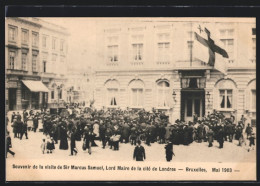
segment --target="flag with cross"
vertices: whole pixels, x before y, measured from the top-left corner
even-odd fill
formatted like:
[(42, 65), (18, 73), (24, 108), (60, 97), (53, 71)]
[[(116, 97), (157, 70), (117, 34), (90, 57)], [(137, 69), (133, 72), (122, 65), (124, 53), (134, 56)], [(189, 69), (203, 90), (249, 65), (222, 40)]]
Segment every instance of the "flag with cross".
[(193, 56), (194, 58), (203, 62), (207, 65), (211, 66), (220, 71), (224, 73), (226, 72), (225, 66), (226, 68), (226, 66), (224, 58), (229, 58), (228, 54), (224, 48), (222, 43), (218, 38), (217, 34), (217, 30), (213, 23), (211, 24), (203, 24), (203, 27), (200, 23), (198, 26), (193, 26), (194, 35)]

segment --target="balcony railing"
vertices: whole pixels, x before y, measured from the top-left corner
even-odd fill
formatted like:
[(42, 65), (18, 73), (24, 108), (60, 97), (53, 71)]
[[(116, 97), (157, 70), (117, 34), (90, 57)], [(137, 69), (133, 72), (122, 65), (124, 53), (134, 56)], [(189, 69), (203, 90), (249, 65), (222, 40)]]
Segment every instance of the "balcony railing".
[(56, 74), (55, 73), (47, 72), (41, 72), (41, 76), (43, 77), (47, 77), (51, 78), (56, 77)]
[(202, 61), (196, 60), (191, 62), (189, 61), (176, 61), (176, 63), (175, 63), (177, 68), (193, 68), (191, 67), (198, 68), (205, 68), (210, 66), (206, 65), (208, 64)]
[(7, 69), (6, 73), (9, 74), (14, 74), (21, 75), (28, 74), (28, 71), (17, 69)]
[(142, 66), (143, 64), (143, 62), (139, 61), (138, 61), (131, 62), (131, 65), (134, 66)]
[(156, 64), (161, 66), (165, 66), (170, 65), (170, 62), (168, 61), (157, 61)]
[(107, 62), (107, 66), (118, 66), (118, 62)]

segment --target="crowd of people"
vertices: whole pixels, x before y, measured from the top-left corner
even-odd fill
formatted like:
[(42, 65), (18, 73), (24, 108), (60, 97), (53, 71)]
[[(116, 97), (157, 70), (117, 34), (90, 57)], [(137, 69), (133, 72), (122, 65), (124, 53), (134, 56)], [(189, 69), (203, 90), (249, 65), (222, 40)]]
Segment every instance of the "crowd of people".
[[(250, 143), (250, 147), (255, 145), (255, 135), (249, 123), (246, 127), (246, 120), (243, 115), (240, 120), (236, 124), (234, 114), (227, 118), (222, 113), (214, 111), (208, 114), (199, 121), (195, 113), (193, 122), (185, 122), (178, 119), (173, 123), (169, 123), (169, 117), (163, 112), (156, 110), (151, 111), (139, 110), (123, 110), (119, 109), (103, 110), (97, 110), (90, 107), (80, 108), (70, 108), (62, 109), (59, 114), (51, 112), (50, 110), (43, 110), (36, 112), (32, 110), (28, 111), (24, 110), (22, 114), (13, 112), (11, 119), (11, 125), (13, 128), (14, 138), (18, 138), (22, 140), (24, 134), (27, 140), (29, 138), (27, 130), (43, 132), (47, 139), (42, 141), (41, 149), (43, 153), (51, 153), (55, 148), (55, 144), (59, 144), (59, 149), (64, 150), (70, 149), (70, 155), (75, 155), (79, 152), (76, 146), (76, 141), (83, 141), (82, 150), (87, 150), (91, 155), (91, 147), (96, 146), (95, 140), (102, 140), (102, 148), (108, 147), (114, 150), (119, 150), (120, 143), (128, 143), (139, 146), (142, 140), (149, 147), (153, 143), (166, 144), (166, 157), (167, 161), (171, 159), (169, 154), (173, 155), (172, 145), (188, 145), (194, 142), (200, 143), (204, 142), (208, 142), (208, 147), (212, 147), (215, 139), (219, 144), (219, 148), (224, 148), (224, 141), (230, 141), (237, 140), (240, 147), (245, 141), (244, 130)], [(38, 130), (39, 120), (42, 120), (42, 129)]]

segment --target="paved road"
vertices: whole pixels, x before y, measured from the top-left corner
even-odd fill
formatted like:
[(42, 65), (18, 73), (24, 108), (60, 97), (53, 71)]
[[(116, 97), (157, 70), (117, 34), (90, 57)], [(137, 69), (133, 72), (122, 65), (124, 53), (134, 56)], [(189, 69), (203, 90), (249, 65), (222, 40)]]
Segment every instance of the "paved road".
[[(120, 144), (120, 148), (119, 151), (114, 151), (107, 147), (104, 149), (101, 148), (101, 141), (96, 141), (99, 147), (93, 147), (91, 156), (86, 152), (82, 150), (82, 141), (77, 141), (76, 145), (79, 151), (77, 156), (69, 156), (71, 150), (59, 150), (59, 144), (55, 144), (55, 151), (51, 154), (42, 154), (40, 147), (42, 139), (46, 137), (40, 132), (33, 133), (33, 131), (28, 132), (29, 139), (25, 139), (25, 137), (21, 140), (13, 137), (13, 133), (11, 132), (11, 136), (13, 145), (13, 150), (17, 154), (13, 157), (9, 153), (8, 156), (7, 161), (9, 161), (13, 158), (21, 159), (25, 158), (28, 159), (38, 159), (36, 158), (45, 159), (62, 159), (67, 160), (71, 159), (86, 160), (98, 160), (121, 161), (132, 161), (134, 147), (129, 144)], [(174, 151), (176, 155), (171, 162), (255, 162), (256, 156), (256, 152), (255, 150), (248, 152), (247, 150), (247, 146), (242, 146), (244, 147), (237, 146), (238, 142), (236, 139), (232, 143), (228, 142), (224, 142), (224, 149), (218, 149), (218, 144), (215, 140), (212, 148), (208, 148), (208, 143), (204, 142), (200, 143), (194, 142), (188, 146), (180, 145), (174, 145)], [(165, 161), (165, 150), (163, 144), (154, 143), (150, 146), (143, 144), (145, 148), (147, 157), (146, 161)], [(8, 128), (10, 132), (12, 130), (9, 123)]]

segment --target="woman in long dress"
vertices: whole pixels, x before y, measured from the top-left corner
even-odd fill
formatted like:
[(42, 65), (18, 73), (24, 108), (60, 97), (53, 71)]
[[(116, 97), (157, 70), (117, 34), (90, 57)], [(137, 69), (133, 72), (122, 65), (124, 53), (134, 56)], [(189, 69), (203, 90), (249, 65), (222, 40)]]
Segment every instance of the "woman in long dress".
[(63, 150), (67, 150), (68, 148), (67, 132), (67, 130), (65, 126), (66, 125), (61, 125), (60, 130), (60, 144), (59, 149)]

